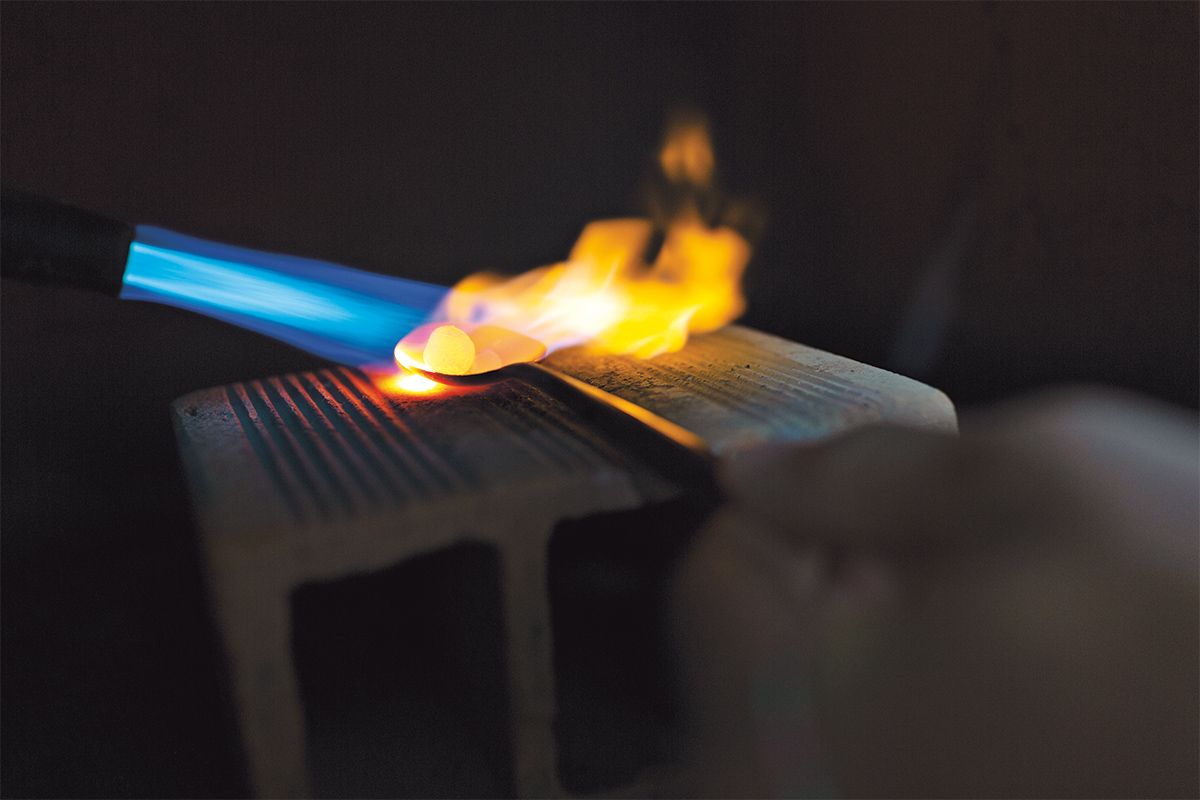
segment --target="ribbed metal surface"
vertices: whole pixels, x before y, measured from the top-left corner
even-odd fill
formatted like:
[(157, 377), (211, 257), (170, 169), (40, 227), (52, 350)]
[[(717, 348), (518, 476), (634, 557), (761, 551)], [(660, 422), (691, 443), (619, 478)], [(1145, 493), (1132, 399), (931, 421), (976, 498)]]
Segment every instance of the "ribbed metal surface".
[(886, 378), (905, 380), (886, 372), (838, 358), (832, 370), (810, 359), (827, 355), (795, 344), (781, 352), (778, 347), (764, 346), (764, 335), (734, 326), (713, 334), (693, 338), (684, 350), (643, 361), (626, 357), (564, 353), (552, 359), (557, 369), (645, 407), (704, 436), (717, 451), (754, 441), (803, 439), (823, 436), (862, 422), (887, 418), (891, 398), (867, 384)]
[(730, 372), (735, 380), (750, 380), (751, 391), (725, 391), (720, 396), (721, 401), (740, 407), (744, 413), (792, 425), (800, 413), (822, 416), (848, 406), (870, 413), (882, 410), (883, 398), (879, 392), (812, 368), (776, 354), (764, 354), (763, 348), (731, 333), (722, 336), (697, 339), (695, 347), (667, 357), (665, 367), (676, 370), (700, 370), (703, 364)]
[(593, 471), (625, 463), (625, 458), (595, 432), (583, 427), (571, 410), (528, 385), (514, 381), (447, 396), (391, 398), (378, 390), (362, 373), (345, 367), (229, 385), (224, 394), (253, 453), (291, 514), (298, 519), (328, 519), (420, 502), (438, 496), (498, 486), (536, 473)]

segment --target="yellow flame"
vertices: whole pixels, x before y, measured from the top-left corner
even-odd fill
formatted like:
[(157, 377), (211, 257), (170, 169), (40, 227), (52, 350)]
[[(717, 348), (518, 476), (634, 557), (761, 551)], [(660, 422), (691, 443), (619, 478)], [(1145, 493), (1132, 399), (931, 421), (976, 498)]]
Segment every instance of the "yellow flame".
[[(686, 205), (667, 229), (654, 263), (645, 263), (654, 228), (645, 218), (595, 221), (585, 227), (565, 262), (533, 270), (507, 280), (487, 272), (473, 275), (456, 284), (433, 316), (436, 321), (403, 339), (396, 351), (399, 363), (436, 372), (459, 374), (487, 371), (481, 367), (495, 363), (490, 356), (470, 362), (476, 351), (467, 352), (478, 327), (510, 332), (535, 340), (546, 349), (520, 348), (521, 360), (532, 360), (559, 349), (581, 345), (605, 352), (646, 357), (682, 349), (690, 333), (712, 331), (737, 318), (746, 306), (739, 282), (750, 257), (750, 244), (731, 228), (706, 226), (694, 205)], [(671, 126), (658, 161), (667, 179), (701, 190), (708, 188), (713, 175), (714, 161), (707, 131), (702, 123), (691, 119)], [(493, 347), (503, 364), (513, 363), (518, 348)], [(437, 333), (438, 326), (451, 332)]]

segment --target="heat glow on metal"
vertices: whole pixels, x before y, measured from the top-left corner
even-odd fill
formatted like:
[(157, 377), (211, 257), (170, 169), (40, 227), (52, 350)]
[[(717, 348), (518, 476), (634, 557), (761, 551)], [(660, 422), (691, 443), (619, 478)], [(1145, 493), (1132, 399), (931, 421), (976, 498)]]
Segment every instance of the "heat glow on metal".
[(395, 370), (390, 372), (379, 371), (367, 373), (375, 387), (387, 396), (396, 397), (432, 395), (447, 393), (451, 388), (418, 374), (402, 370)]

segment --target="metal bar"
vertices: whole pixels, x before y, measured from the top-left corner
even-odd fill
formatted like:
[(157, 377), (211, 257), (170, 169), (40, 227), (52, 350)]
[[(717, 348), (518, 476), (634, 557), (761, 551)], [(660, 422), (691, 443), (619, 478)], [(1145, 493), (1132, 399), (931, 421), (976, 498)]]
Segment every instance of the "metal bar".
[(634, 458), (652, 467), (677, 484), (690, 501), (705, 509), (715, 508), (723, 498), (714, 474), (715, 457), (707, 442), (700, 436), (644, 408), (540, 363), (510, 365), (507, 371), (548, 394), (571, 408), (599, 430), (620, 441), (622, 448)]

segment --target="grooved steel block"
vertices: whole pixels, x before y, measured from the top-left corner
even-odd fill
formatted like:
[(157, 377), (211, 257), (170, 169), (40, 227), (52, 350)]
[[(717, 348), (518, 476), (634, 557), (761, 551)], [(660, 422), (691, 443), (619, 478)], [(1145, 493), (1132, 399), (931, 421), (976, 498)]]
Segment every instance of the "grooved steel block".
[[(388, 396), (355, 369), (338, 368), (270, 378), (197, 392), (175, 401), (173, 411), (197, 520), (213, 611), (224, 642), (253, 789), (261, 796), (306, 796), (312, 791), (305, 759), (305, 724), (291, 651), (290, 592), (305, 583), (376, 571), (468, 539), (491, 544), (499, 553), (506, 638), (512, 772), (521, 796), (564, 795), (555, 768), (553, 659), (547, 593), (547, 545), (555, 523), (602, 512), (634, 509), (676, 497), (681, 489), (635, 458), (605, 431), (591, 427), (576, 410), (519, 380), (431, 395)], [(942, 393), (904, 377), (745, 328), (732, 326), (692, 340), (683, 351), (644, 361), (566, 351), (551, 359), (555, 368), (644, 407), (703, 436), (717, 453), (757, 442), (811, 439), (881, 421), (947, 431), (955, 430), (954, 408)]]

